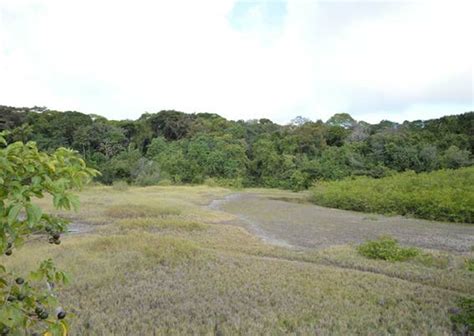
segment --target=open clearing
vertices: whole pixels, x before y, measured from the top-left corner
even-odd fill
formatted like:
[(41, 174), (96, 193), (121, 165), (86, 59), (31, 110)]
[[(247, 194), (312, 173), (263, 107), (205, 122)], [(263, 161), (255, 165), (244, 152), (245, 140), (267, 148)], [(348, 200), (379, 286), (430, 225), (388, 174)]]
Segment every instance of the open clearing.
[(259, 190), (232, 194), (219, 201), (211, 203), (211, 208), (234, 214), (241, 220), (233, 223), (241, 225), (267, 242), (288, 246), (308, 248), (321, 248), (335, 245), (360, 243), (368, 239), (375, 239), (383, 235), (389, 235), (395, 237), (403, 244), (433, 249), (462, 252), (468, 252), (474, 244), (474, 225), (466, 224), (446, 223), (407, 218), (399, 216), (388, 217), (374, 214), (367, 214), (343, 210), (326, 208), (305, 202), (304, 196), (298, 194), (284, 193), (280, 195), (271, 192)]
[[(76, 315), (72, 322), (73, 335), (153, 335), (170, 334), (203, 335), (287, 335), (407, 334), (428, 335), (450, 334), (452, 330), (449, 314), (459, 297), (474, 296), (474, 276), (464, 266), (474, 234), (470, 226), (376, 216), (322, 208), (304, 203), (305, 195), (275, 190), (254, 190), (236, 193), (225, 188), (193, 187), (164, 187), (130, 188), (123, 192), (109, 187), (89, 188), (80, 194), (82, 206), (79, 212), (64, 214), (77, 224), (77, 231), (65, 235), (60, 246), (48, 245), (45, 237), (34, 237), (27, 247), (14, 251), (16, 257), (6, 261), (22, 274), (33, 268), (39, 260), (53, 256), (59, 267), (71, 273), (74, 282), (59, 293), (65, 308)], [(389, 232), (405, 244), (427, 247), (422, 255), (410, 261), (397, 263), (365, 259), (356, 252), (354, 243)], [(41, 206), (50, 207), (50, 200), (42, 199)]]

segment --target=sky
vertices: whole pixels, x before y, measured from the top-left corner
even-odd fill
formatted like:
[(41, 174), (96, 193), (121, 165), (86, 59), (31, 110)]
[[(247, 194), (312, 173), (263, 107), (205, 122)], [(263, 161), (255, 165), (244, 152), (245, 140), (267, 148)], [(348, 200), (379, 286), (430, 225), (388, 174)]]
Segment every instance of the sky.
[(110, 119), (136, 119), (143, 113), (171, 109), (187, 112), (212, 112), (233, 120), (266, 118), (285, 124), (297, 116), (326, 120), (335, 113), (347, 112), (356, 119), (375, 123), (381, 120), (397, 121), (435, 118), (474, 110), (474, 61), (472, 17), (474, 13), (474, 0), (414, 0), (392, 1), (320, 0), (253, 1), (231, 0), (170, 0), (166, 1), (124, 0), (0, 0), (0, 104), (15, 106), (45, 106), (51, 109), (72, 110), (102, 115)]

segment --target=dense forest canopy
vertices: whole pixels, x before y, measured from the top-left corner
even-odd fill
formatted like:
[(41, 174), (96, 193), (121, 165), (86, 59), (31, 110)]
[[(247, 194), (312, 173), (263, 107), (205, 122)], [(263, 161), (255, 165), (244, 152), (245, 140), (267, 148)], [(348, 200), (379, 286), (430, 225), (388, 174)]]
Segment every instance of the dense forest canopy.
[(41, 107), (23, 108), (0, 106), (0, 130), (10, 130), (10, 141), (35, 141), (40, 149), (50, 151), (62, 146), (77, 150), (89, 164), (102, 172), (99, 181), (108, 184), (118, 180), (144, 185), (163, 183), (202, 183), (206, 181), (224, 185), (277, 187), (298, 190), (309, 187), (315, 180), (335, 180), (350, 176), (364, 175), (378, 178), (397, 172), (412, 170), (416, 172), (432, 171), (443, 168), (456, 168), (472, 165), (474, 148), (474, 111), (432, 120), (397, 123), (389, 121), (372, 124), (355, 120), (347, 113), (336, 114), (326, 121), (312, 121), (299, 116), (287, 125), (279, 125), (267, 119), (231, 121), (212, 113), (199, 113), (189, 114), (172, 110), (144, 114), (137, 120), (108, 120), (104, 117), (72, 111), (60, 112)]

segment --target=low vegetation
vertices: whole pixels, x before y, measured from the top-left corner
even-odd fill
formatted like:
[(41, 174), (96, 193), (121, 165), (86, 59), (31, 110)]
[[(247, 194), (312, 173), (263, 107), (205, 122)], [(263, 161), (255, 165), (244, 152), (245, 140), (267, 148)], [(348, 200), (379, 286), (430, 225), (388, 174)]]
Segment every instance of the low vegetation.
[(396, 240), (390, 237), (382, 237), (377, 240), (368, 241), (358, 246), (358, 252), (362, 255), (368, 258), (375, 259), (380, 259), (388, 261), (403, 261), (407, 260), (416, 256), (420, 253), (419, 249), (413, 248), (405, 248), (400, 246)]
[(459, 334), (464, 335), (471, 335), (472, 332), (474, 332), (474, 298), (461, 298), (458, 302), (458, 307), (451, 310), (451, 315), (452, 313), (451, 320), (454, 325), (454, 331)]
[(181, 211), (176, 207), (159, 205), (155, 206), (142, 205), (132, 204), (119, 204), (107, 208), (104, 212), (107, 217), (116, 218), (133, 218), (156, 217), (161, 217), (171, 215), (179, 215)]
[(468, 258), (470, 259), (466, 259), (466, 266), (467, 270), (472, 271), (470, 272), (474, 272), (474, 258)]
[[(59, 246), (45, 245), (34, 239), (29, 247), (16, 250), (16, 260), (6, 259), (7, 266), (21, 273), (44, 258), (54, 258), (60, 268), (69, 272), (72, 282), (58, 295), (65, 309), (76, 316), (71, 321), (71, 331), (77, 335), (182, 334), (329, 334), (336, 335), (359, 334), (450, 334), (454, 327), (450, 312), (459, 308), (459, 299), (474, 295), (474, 277), (465, 267), (465, 256), (443, 251), (421, 250), (419, 255), (404, 262), (390, 262), (361, 256), (355, 247), (346, 244), (322, 249), (290, 249), (266, 244), (240, 227), (228, 224), (240, 220), (233, 215), (206, 207), (211, 201), (229, 195), (230, 190), (216, 187), (130, 187), (126, 193), (102, 186), (88, 189), (80, 194), (82, 207), (71, 217), (71, 229), (80, 228), (76, 233), (65, 234)], [(299, 196), (291, 192), (260, 190), (268, 198), (294, 198)], [(43, 208), (52, 210), (49, 198), (37, 201)]]
[(404, 172), (379, 179), (364, 177), (350, 178), (340, 181), (317, 183), (312, 190), (312, 199), (316, 204), (335, 208), (393, 215), (396, 214), (434, 220), (473, 223), (474, 219), (474, 166), (455, 170), (443, 170), (427, 173)]
[[(23, 329), (46, 331), (59, 336), (70, 326), (64, 319), (67, 313), (74, 335), (183, 334), (439, 334), (472, 332), (472, 301), (474, 282), (472, 275), (472, 231), (465, 225), (439, 223), (405, 220), (397, 223), (372, 215), (347, 216), (347, 212), (308, 205), (306, 195), (276, 190), (247, 190), (234, 195), (229, 190), (251, 185), (304, 189), (313, 179), (335, 179), (356, 175), (387, 176), (378, 180), (365, 177), (317, 185), (312, 194), (317, 202), (333, 201), (343, 209), (348, 203), (360, 210), (472, 223), (472, 168), (418, 174), (411, 172), (392, 174), (414, 166), (418, 172), (444, 167), (457, 168), (471, 164), (470, 153), (462, 133), (454, 146), (449, 135), (442, 141), (442, 156), (430, 156), (429, 167), (416, 160), (403, 167), (399, 152), (403, 148), (390, 142), (382, 147), (392, 155), (386, 163), (374, 165), (380, 145), (388, 139), (431, 137), (414, 124), (375, 127), (359, 124), (346, 115), (337, 115), (325, 123), (307, 121), (282, 128), (264, 120), (256, 124), (224, 122), (217, 115), (188, 116), (172, 110), (154, 115), (147, 115), (137, 124), (153, 133), (142, 143), (131, 134), (127, 149), (122, 148), (120, 127), (104, 120), (67, 134), (88, 161), (105, 169), (102, 182), (111, 183), (110, 187), (98, 185), (81, 193), (82, 208), (72, 215), (65, 211), (78, 206), (79, 199), (68, 192), (97, 174), (75, 152), (62, 148), (50, 155), (38, 151), (35, 142), (12, 144), (1, 150), (0, 197), (0, 247), (6, 255), (0, 257), (0, 334), (24, 335)], [(383, 225), (403, 242), (403, 247), (390, 236), (353, 246), (370, 237)], [(7, 134), (9, 138), (38, 136), (27, 123)], [(217, 205), (211, 200), (239, 198), (236, 213)], [(357, 144), (348, 140), (360, 125), (368, 127), (369, 136)], [(105, 129), (108, 141), (99, 145), (86, 142), (88, 136)], [(73, 284), (56, 295), (50, 289), (70, 279), (60, 268), (72, 274)], [(215, 121), (220, 126), (229, 126), (223, 134), (208, 131)], [(436, 228), (428, 239), (419, 231), (425, 224)], [(164, 186), (183, 182), (207, 184), (199, 187)], [(459, 119), (449, 119), (455, 130), (464, 132)], [(24, 236), (28, 237), (28, 248), (21, 248)], [(66, 220), (71, 221), (71, 233), (66, 233)], [(66, 116), (45, 113), (54, 120)], [(249, 128), (258, 131), (247, 139)], [(35, 121), (36, 111), (26, 115)], [(66, 114), (84, 120), (79, 113)], [(40, 262), (38, 272), (29, 271)], [(307, 148), (301, 154), (296, 148)], [(47, 238), (51, 245), (41, 244)], [(161, 186), (137, 188), (153, 184)], [(245, 202), (242, 194), (250, 195)]]
[(154, 229), (161, 230), (171, 229), (176, 230), (194, 231), (195, 230), (203, 230), (207, 227), (206, 224), (201, 223), (196, 221), (187, 220), (179, 216), (171, 216), (164, 218), (152, 218), (148, 217), (129, 219), (125, 219), (117, 222), (118, 226), (124, 229), (136, 229), (140, 228), (148, 230)]

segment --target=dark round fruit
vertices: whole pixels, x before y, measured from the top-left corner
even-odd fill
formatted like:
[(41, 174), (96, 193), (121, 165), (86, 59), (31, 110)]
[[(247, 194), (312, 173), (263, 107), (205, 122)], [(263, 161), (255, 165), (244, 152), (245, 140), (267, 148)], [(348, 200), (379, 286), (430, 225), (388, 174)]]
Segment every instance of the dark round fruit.
[(15, 282), (19, 285), (22, 285), (24, 283), (24, 279), (20, 277), (16, 278)]
[(54, 239), (53, 237), (50, 237), (48, 240), (49, 243), (52, 244), (53, 244), (55, 240)]
[(62, 243), (61, 242), (58, 238), (57, 240), (54, 240), (54, 244), (58, 245)]
[(56, 240), (58, 240), (60, 238), (60, 234), (58, 233), (54, 233), (52, 237)]
[(64, 319), (66, 315), (66, 312), (62, 311), (58, 313), (57, 316), (58, 319)]
[(12, 250), (11, 249), (7, 249), (5, 253), (5, 255), (9, 256), (12, 255)]
[(19, 301), (23, 301), (26, 297), (26, 295), (24, 294), (19, 294), (18, 293), (17, 298)]
[(10, 294), (7, 298), (7, 301), (12, 302), (16, 300), (16, 297), (11, 295)]
[(38, 315), (39, 318), (43, 320), (48, 318), (49, 315), (48, 312), (44, 311), (42, 312)]

